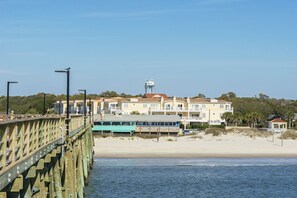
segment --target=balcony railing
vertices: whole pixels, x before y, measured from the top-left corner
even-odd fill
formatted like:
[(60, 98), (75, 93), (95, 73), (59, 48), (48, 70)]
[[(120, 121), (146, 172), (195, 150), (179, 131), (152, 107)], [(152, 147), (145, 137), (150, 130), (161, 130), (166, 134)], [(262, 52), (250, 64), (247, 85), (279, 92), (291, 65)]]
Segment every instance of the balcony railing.
[(200, 120), (204, 120), (203, 119), (202, 117), (190, 117), (185, 116), (181, 117), (181, 120), (198, 120), (196, 121)]
[(166, 108), (151, 108), (151, 111), (155, 112), (160, 111), (164, 112), (165, 111), (202, 111), (202, 108), (190, 108), (178, 107), (174, 108), (172, 107), (168, 108), (164, 107)]

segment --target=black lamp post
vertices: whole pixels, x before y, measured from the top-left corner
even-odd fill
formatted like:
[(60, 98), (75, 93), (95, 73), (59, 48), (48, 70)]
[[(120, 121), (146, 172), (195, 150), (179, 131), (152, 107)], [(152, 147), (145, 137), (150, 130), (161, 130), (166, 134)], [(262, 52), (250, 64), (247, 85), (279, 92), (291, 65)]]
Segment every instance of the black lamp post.
[(19, 82), (13, 81), (8, 81), (7, 84), (7, 104), (6, 113), (8, 116), (9, 112), (9, 89), (10, 91), (9, 87), (10, 89), (10, 84), (17, 83)]
[(89, 100), (89, 117), (90, 115), (89, 123), (91, 124), (93, 120), (92, 113), (93, 113), (92, 108), (92, 102), (90, 97)]
[(54, 72), (62, 73), (66, 73), (67, 75), (67, 100), (66, 98), (67, 102), (66, 117), (66, 134), (68, 137), (69, 133), (69, 125), (70, 119), (69, 114), (70, 110), (69, 103), (69, 97), (70, 81), (70, 68), (71, 67), (67, 68), (64, 70), (57, 70)]
[(84, 104), (83, 108), (84, 114), (84, 126), (86, 126), (86, 112), (87, 114), (86, 109), (86, 90), (84, 89), (79, 89), (78, 91), (85, 93), (84, 94)]
[(46, 95), (44, 92), (43, 97), (43, 115), (47, 114), (46, 113), (46, 106), (45, 108), (46, 104)]

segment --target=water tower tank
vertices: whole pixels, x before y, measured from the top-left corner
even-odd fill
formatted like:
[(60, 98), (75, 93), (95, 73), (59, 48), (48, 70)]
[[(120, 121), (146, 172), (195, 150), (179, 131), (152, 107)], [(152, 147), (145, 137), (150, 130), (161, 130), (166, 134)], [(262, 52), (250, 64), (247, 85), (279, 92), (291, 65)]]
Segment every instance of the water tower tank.
[(153, 93), (153, 91), (155, 87), (155, 82), (152, 80), (147, 80), (145, 84), (145, 91), (146, 95), (148, 93)]

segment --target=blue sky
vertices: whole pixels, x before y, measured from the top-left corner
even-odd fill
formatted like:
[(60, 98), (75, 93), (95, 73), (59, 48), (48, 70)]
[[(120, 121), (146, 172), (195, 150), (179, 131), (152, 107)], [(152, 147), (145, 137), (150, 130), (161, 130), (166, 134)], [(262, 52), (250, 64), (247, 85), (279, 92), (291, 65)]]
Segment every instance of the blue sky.
[(0, 95), (6, 95), (6, 81), (20, 81), (11, 88), (11, 95), (29, 95), (41, 92), (60, 94), (65, 92), (66, 75), (54, 73), (54, 70), (71, 67), (71, 94), (77, 93), (77, 89), (86, 89), (91, 93), (99, 93), (108, 90), (133, 94), (143, 93), (145, 80), (152, 79), (156, 82), (156, 91), (178, 96), (194, 96), (201, 92), (208, 97), (217, 97), (226, 92), (233, 91), (239, 96), (251, 97), (263, 92), (271, 97), (297, 99), (296, 83), (297, 69), (297, 1), (291, 0), (139, 0), (27, 0), (0, 0)]

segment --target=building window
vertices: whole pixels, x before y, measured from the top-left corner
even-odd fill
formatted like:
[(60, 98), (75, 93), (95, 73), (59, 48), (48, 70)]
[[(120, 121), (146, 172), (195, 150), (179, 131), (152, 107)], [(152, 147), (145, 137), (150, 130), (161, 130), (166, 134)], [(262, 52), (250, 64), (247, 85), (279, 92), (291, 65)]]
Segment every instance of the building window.
[(100, 122), (94, 122), (94, 125), (102, 125), (102, 123)]
[(143, 104), (143, 108), (147, 108), (147, 104)]
[(198, 110), (199, 109), (199, 105), (197, 104), (195, 104), (191, 106), (192, 108), (193, 109)]
[(152, 103), (151, 105), (150, 103), (151, 109), (157, 109), (157, 104)]
[(166, 104), (165, 107), (166, 110), (170, 110), (171, 109), (170, 104)]
[(183, 106), (182, 104), (178, 104), (178, 109), (181, 110), (182, 110)]
[(128, 104), (126, 103), (124, 103), (124, 108), (128, 108)]
[(204, 104), (202, 104), (202, 108), (205, 108), (207, 106)]
[(130, 126), (130, 122), (123, 122), (122, 125), (125, 126)]
[(157, 126), (159, 124), (156, 122), (152, 122), (152, 126)]
[(112, 122), (113, 127), (114, 126), (118, 126), (121, 125), (120, 122)]
[(206, 118), (206, 113), (202, 113), (202, 117), (205, 118)]
[(164, 126), (164, 122), (159, 122), (158, 125), (160, 126)]
[(110, 107), (112, 109), (116, 109), (117, 105), (118, 104), (111, 104)]
[(220, 104), (220, 108), (224, 108), (224, 104)]

